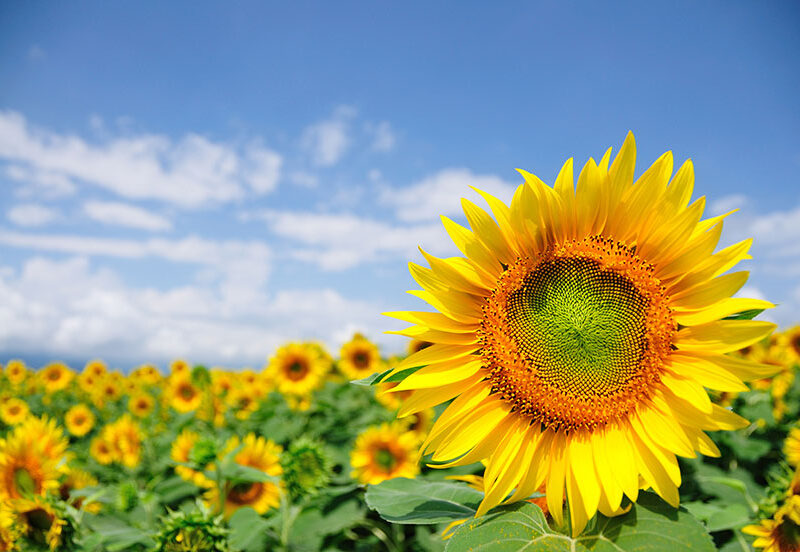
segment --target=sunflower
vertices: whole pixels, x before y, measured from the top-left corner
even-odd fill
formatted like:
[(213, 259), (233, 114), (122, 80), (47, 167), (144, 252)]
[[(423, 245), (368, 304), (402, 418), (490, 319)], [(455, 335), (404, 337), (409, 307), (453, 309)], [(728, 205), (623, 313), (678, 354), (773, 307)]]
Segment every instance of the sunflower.
[(432, 343), (430, 342), (412, 338), (408, 344), (407, 350), (409, 355), (416, 353), (432, 345)]
[(180, 359), (176, 359), (171, 362), (170, 367), (170, 372), (171, 376), (186, 375), (190, 373), (191, 368), (189, 364), (186, 360)]
[(18, 550), (17, 546), (21, 537), (21, 529), (15, 520), (15, 513), (11, 505), (10, 501), (6, 501), (0, 500), (0, 551), (7, 552)]
[(419, 438), (421, 442), (425, 437), (427, 435), (435, 415), (434, 411), (432, 408), (424, 409), (398, 420), (402, 423), (405, 423), (406, 430), (415, 433)]
[(635, 502), (641, 481), (676, 507), (681, 476), (676, 456), (719, 455), (719, 451), (703, 431), (735, 429), (748, 424), (739, 415), (710, 402), (704, 387), (726, 391), (747, 390), (742, 381), (771, 375), (776, 368), (725, 355), (765, 338), (775, 327), (771, 322), (723, 319), (738, 312), (775, 306), (763, 300), (730, 297), (746, 282), (747, 272), (724, 273), (748, 255), (751, 239), (714, 253), (725, 215), (701, 221), (705, 198), (689, 203), (694, 181), (692, 163), (687, 161), (672, 178), (672, 154), (664, 154), (634, 182), (635, 143), (631, 133), (609, 169), (610, 149), (597, 164), (590, 158), (574, 187), (572, 159), (566, 162), (552, 188), (528, 172), (520, 171), (526, 181), (515, 192), (510, 206), (481, 191), (497, 220), (467, 200), (461, 201), (472, 232), (443, 216), (444, 226), (466, 258), (440, 259), (423, 252), (431, 268), (410, 264), (411, 274), (424, 289), (410, 292), (440, 311), (387, 313), (416, 325), (397, 333), (434, 343), (400, 363), (392, 373), (423, 366), (394, 389), (418, 389), (400, 411), (400, 416), (453, 399), (437, 421), (423, 445), (437, 463), (466, 464), (487, 458), (486, 493), (477, 515), (498, 504), (516, 487), (512, 500), (522, 499), (544, 482), (552, 516), (563, 524), (562, 497), (567, 493), (573, 534), (578, 534), (598, 509), (606, 515), (620, 514), (623, 495)]
[[(178, 463), (186, 463), (190, 462), (190, 454), (195, 444), (200, 438), (200, 434), (185, 428), (176, 438), (171, 449), (171, 459)], [(183, 465), (175, 465), (175, 472), (182, 478), (193, 483), (199, 487), (205, 488), (213, 486), (212, 481), (202, 472)]]
[(786, 461), (792, 466), (796, 467), (800, 467), (800, 427), (796, 427), (791, 429), (784, 443), (784, 453), (786, 457)]
[[(265, 482), (241, 483), (230, 486), (226, 484), (224, 511), (225, 517), (229, 518), (235, 511), (242, 507), (251, 507), (261, 514), (279, 506), (281, 491), (277, 483), (270, 481)], [(235, 462), (240, 465), (257, 469), (271, 476), (279, 476), (284, 472), (280, 463), (282, 447), (250, 432), (244, 439), (241, 448), (234, 458)], [(210, 504), (219, 505), (220, 499), (219, 489), (215, 484), (206, 494), (206, 501)], [(237, 437), (233, 437), (226, 445), (226, 450), (233, 450), (239, 446), (239, 441)]]
[(69, 502), (77, 509), (84, 509), (91, 513), (98, 513), (101, 508), (101, 504), (97, 502), (92, 502), (84, 505), (84, 498), (80, 497), (70, 498), (71, 492), (89, 487), (95, 486), (99, 483), (96, 478), (88, 472), (74, 467), (67, 467), (65, 476), (60, 485), (58, 491), (59, 498), (65, 502)]
[(17, 429), (9, 437), (0, 447), (0, 500), (7, 499), (12, 500), (34, 495), (44, 495), (50, 490), (57, 488), (60, 474), (58, 470), (58, 459), (44, 453), (42, 444), (31, 440)]
[(62, 543), (62, 529), (67, 524), (66, 520), (60, 518), (55, 509), (44, 498), (37, 496), (30, 499), (15, 500), (14, 507), (16, 516), (23, 528), (23, 533), (31, 540), (46, 543), (51, 551), (57, 551)]
[(177, 411), (183, 413), (189, 412), (197, 409), (203, 401), (203, 395), (200, 389), (195, 386), (187, 375), (177, 376), (170, 378), (167, 394), (169, 400), (169, 404)]
[(279, 348), (270, 360), (267, 370), (281, 393), (298, 397), (308, 396), (323, 384), (327, 366), (316, 348), (300, 343), (289, 343)]
[(90, 453), (92, 457), (94, 457), (97, 462), (103, 465), (107, 465), (114, 461), (114, 455), (112, 446), (102, 434), (93, 439), (90, 445)]
[(45, 415), (40, 417), (30, 416), (15, 428), (13, 435), (23, 441), (28, 448), (35, 449), (44, 457), (57, 461), (61, 461), (65, 454), (69, 443), (62, 430), (54, 420)]
[(129, 468), (136, 467), (139, 463), (141, 452), (141, 447), (143, 436), (142, 431), (138, 423), (131, 418), (129, 414), (125, 414), (115, 422), (104, 427), (103, 432), (105, 440), (111, 445), (113, 461), (120, 463)]
[(352, 477), (364, 484), (377, 484), (382, 481), (398, 477), (404, 477), (413, 478), (419, 471), (419, 464), (417, 460), (417, 451), (420, 441), (415, 433), (407, 431), (402, 423), (394, 423), (370, 427), (358, 436), (351, 453)]
[(407, 399), (413, 394), (413, 390), (398, 392), (391, 392), (398, 384), (398, 382), (391, 382), (387, 383), (379, 383), (376, 388), (375, 398), (388, 409), (395, 412), (402, 405), (403, 401)]
[(800, 325), (797, 325), (782, 333), (780, 337), (779, 343), (788, 350), (793, 359), (794, 363), (800, 362)]
[(80, 403), (70, 408), (65, 415), (64, 420), (67, 431), (71, 434), (77, 437), (81, 437), (87, 434), (94, 427), (95, 419), (94, 415), (87, 405)]
[(25, 364), (22, 360), (14, 359), (9, 361), (5, 368), (4, 373), (9, 382), (13, 385), (18, 385), (24, 382), (28, 375), (28, 371)]
[(53, 393), (57, 391), (65, 389), (73, 379), (74, 375), (67, 365), (61, 362), (54, 362), (47, 365), (39, 374), (47, 393)]
[(361, 334), (356, 333), (351, 340), (343, 345), (340, 352), (340, 359), (338, 365), (341, 372), (351, 380), (364, 378), (372, 374), (383, 370), (383, 365), (378, 348), (374, 343)]
[(241, 420), (245, 420), (249, 418), (251, 414), (258, 409), (259, 403), (256, 389), (252, 387), (239, 386), (232, 391), (227, 398), (226, 402), (235, 413), (236, 417)]
[(146, 418), (153, 410), (155, 402), (151, 395), (142, 391), (130, 397), (128, 401), (128, 408), (133, 415), (139, 418)]
[(95, 402), (99, 405), (103, 405), (106, 401), (113, 402), (118, 401), (122, 396), (122, 390), (118, 380), (109, 374), (100, 379), (94, 386), (94, 394)]
[(106, 363), (99, 359), (95, 359), (88, 362), (85, 366), (82, 374), (87, 374), (92, 376), (95, 378), (100, 378), (104, 377), (107, 373), (108, 369)]
[(131, 377), (135, 379), (139, 384), (150, 385), (158, 384), (161, 379), (161, 374), (155, 366), (151, 364), (143, 364), (135, 369), (131, 374)]
[(5, 400), (0, 406), (0, 418), (6, 425), (13, 426), (20, 423), (26, 419), (30, 412), (28, 405), (25, 401), (15, 397), (12, 397)]
[(800, 495), (789, 496), (786, 502), (775, 514), (772, 519), (762, 520), (759, 525), (750, 525), (743, 528), (743, 532), (757, 537), (753, 544), (754, 548), (764, 548), (766, 552), (800, 552)]
[(210, 373), (211, 375), (211, 388), (215, 396), (224, 397), (233, 389), (235, 381), (234, 376), (228, 372), (218, 369), (212, 369)]

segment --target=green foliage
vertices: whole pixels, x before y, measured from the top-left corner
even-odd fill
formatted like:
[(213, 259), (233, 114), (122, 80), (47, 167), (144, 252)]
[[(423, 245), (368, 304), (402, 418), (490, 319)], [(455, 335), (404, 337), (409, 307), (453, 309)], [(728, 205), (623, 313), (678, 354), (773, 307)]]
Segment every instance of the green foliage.
[(557, 552), (613, 552), (647, 550), (690, 550), (700, 552), (716, 550), (713, 543), (702, 524), (683, 509), (676, 510), (651, 493), (642, 493), (638, 501), (627, 514), (612, 518), (598, 515), (595, 520), (580, 536), (575, 538), (552, 529), (548, 524), (541, 510), (533, 504), (525, 502), (499, 508), (480, 518), (469, 521), (456, 530), (446, 547), (446, 552), (489, 550), (500, 552)]
[(394, 523), (417, 524), (435, 524), (473, 517), (484, 495), (462, 483), (446, 481), (436, 482), (420, 479), (397, 478), (369, 486), (366, 495), (367, 505), (378, 512), (383, 519)]

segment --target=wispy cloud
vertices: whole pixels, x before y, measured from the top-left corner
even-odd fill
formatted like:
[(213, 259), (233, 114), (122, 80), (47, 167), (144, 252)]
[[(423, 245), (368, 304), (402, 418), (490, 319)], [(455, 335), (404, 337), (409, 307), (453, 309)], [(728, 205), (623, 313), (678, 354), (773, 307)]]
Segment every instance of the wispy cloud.
[(91, 219), (105, 224), (129, 227), (152, 231), (163, 231), (172, 228), (172, 224), (170, 220), (163, 216), (139, 207), (125, 203), (102, 201), (89, 201), (83, 204), (83, 212)]
[(371, 150), (379, 152), (388, 152), (393, 150), (396, 144), (396, 137), (393, 131), (390, 123), (386, 121), (384, 121), (377, 123), (369, 123), (365, 126), (367, 131), (372, 137)]
[(301, 144), (308, 154), (315, 165), (323, 167), (333, 166), (341, 160), (351, 144), (350, 128), (351, 120), (356, 116), (356, 110), (349, 106), (339, 106), (329, 118), (311, 125), (305, 129), (301, 138)]
[(58, 218), (58, 211), (52, 208), (39, 204), (31, 203), (15, 205), (7, 211), (7, 217), (10, 221), (19, 226), (30, 227), (44, 226)]
[(417, 255), (417, 244), (435, 253), (454, 252), (454, 248), (447, 238), (444, 230), (439, 223), (411, 225), (395, 225), (350, 214), (330, 214), (306, 212), (276, 211), (264, 211), (256, 215), (266, 222), (272, 232), (294, 242), (303, 245), (291, 248), (291, 254), (297, 259), (314, 264), (325, 270), (344, 270), (368, 262), (375, 262), (388, 259), (407, 258)]
[[(273, 190), (279, 177), (282, 156), (254, 142), (243, 148), (212, 141), (201, 135), (190, 133), (175, 141), (163, 135), (141, 134), (111, 138), (98, 143), (91, 143), (76, 135), (57, 133), (32, 127), (21, 114), (11, 111), (0, 111), (0, 156), (34, 175), (45, 174), (64, 183), (79, 182), (99, 186), (128, 199), (155, 199), (185, 207), (195, 207), (210, 203), (231, 201), (243, 197), (249, 189), (261, 194)], [(25, 176), (17, 168), (16, 175), (21, 179)]]
[(461, 213), (461, 205), (457, 198), (464, 197), (481, 201), (479, 195), (469, 187), (472, 186), (494, 195), (508, 204), (517, 186), (493, 175), (478, 175), (465, 168), (446, 168), (409, 186), (400, 188), (386, 188), (381, 195), (381, 202), (394, 208), (398, 218), (405, 221), (418, 221), (438, 219), (441, 214), (452, 215)]

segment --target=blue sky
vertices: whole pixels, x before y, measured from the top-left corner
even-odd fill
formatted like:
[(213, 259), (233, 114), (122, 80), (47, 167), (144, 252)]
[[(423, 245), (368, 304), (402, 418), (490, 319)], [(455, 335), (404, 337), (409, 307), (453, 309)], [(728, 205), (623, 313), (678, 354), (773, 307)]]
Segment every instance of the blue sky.
[(620, 144), (629, 128), (637, 135), (639, 172), (666, 149), (696, 165), (696, 195), (707, 195), (712, 212), (741, 207), (726, 228), (724, 242), (756, 236), (748, 292), (781, 303), (769, 316), (784, 325), (800, 320), (800, 70), (800, 7), (794, 2), (562, 3), (384, 3), (114, 2), (3, 4), (0, 15), (0, 359), (17, 354), (34, 362), (61, 357), (77, 363), (98, 355), (122, 366), (177, 357), (231, 367), (258, 366), (285, 340), (318, 338), (335, 350), (356, 330), (364, 331), (391, 352), (404, 348), (402, 340), (381, 333), (398, 326), (379, 312), (420, 306), (403, 292), (413, 286), (405, 263), (418, 259), (417, 243), (436, 254), (455, 254), (438, 222), (439, 212), (458, 217), (459, 199), (474, 183), (508, 199), (519, 180), (513, 168), (526, 168), (551, 183), (564, 160), (574, 156), (578, 164)]

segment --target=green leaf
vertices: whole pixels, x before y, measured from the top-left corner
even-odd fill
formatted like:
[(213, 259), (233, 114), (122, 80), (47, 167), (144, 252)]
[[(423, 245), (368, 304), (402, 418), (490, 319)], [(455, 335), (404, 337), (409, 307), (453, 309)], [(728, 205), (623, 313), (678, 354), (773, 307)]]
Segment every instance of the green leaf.
[(164, 504), (172, 504), (188, 497), (198, 494), (198, 486), (184, 480), (178, 476), (173, 476), (158, 483), (153, 490), (159, 497), (160, 501)]
[(751, 522), (750, 510), (744, 504), (736, 503), (732, 504), (720, 501), (710, 502), (711, 503), (695, 502), (684, 503), (683, 506), (693, 515), (704, 522), (709, 532), (714, 532), (739, 528)]
[(380, 383), (400, 382), (407, 378), (410, 375), (414, 373), (425, 366), (418, 366), (416, 367), (408, 368), (388, 377)]
[(752, 320), (766, 309), (752, 309), (737, 313), (729, 316), (723, 319), (728, 320)]
[(456, 530), (446, 547), (446, 552), (476, 551), (518, 552), (523, 550), (527, 552), (604, 552), (680, 550), (691, 550), (697, 552), (715, 552), (713, 542), (701, 523), (683, 509), (676, 510), (651, 493), (640, 493), (639, 500), (627, 514), (609, 519), (599, 514), (581, 535), (575, 538), (556, 532), (549, 527), (540, 508), (531, 503), (523, 502), (499, 508), (480, 518), (469, 521)]
[(364, 510), (356, 500), (347, 500), (332, 508), (321, 511), (316, 508), (305, 510), (296, 518), (290, 532), (290, 541), (291, 549), (301, 552), (306, 551), (312, 552), (320, 549), (320, 545), (326, 536), (338, 533), (364, 520)]
[(103, 535), (102, 542), (106, 550), (113, 552), (127, 550), (138, 544), (148, 547), (154, 546), (155, 542), (142, 530), (131, 526), (116, 518), (108, 516), (100, 516), (102, 517), (87, 518), (87, 525), (95, 532)]
[(267, 549), (268, 536), (268, 530), (271, 524), (263, 518), (251, 507), (244, 507), (237, 510), (231, 517), (228, 524), (231, 531), (229, 539), (229, 542), (233, 550), (244, 552), (261, 552)]
[(449, 482), (433, 482), (422, 479), (395, 478), (368, 487), (366, 494), (367, 505), (378, 512), (382, 518), (391, 522), (405, 524), (432, 524), (453, 521), (473, 517), (484, 495), (463, 483)]
[(355, 380), (351, 380), (350, 383), (354, 385), (365, 386), (371, 386), (381, 382), (382, 379), (392, 371), (392, 369), (388, 369), (383, 372), (377, 372), (366, 377), (362, 379)]

